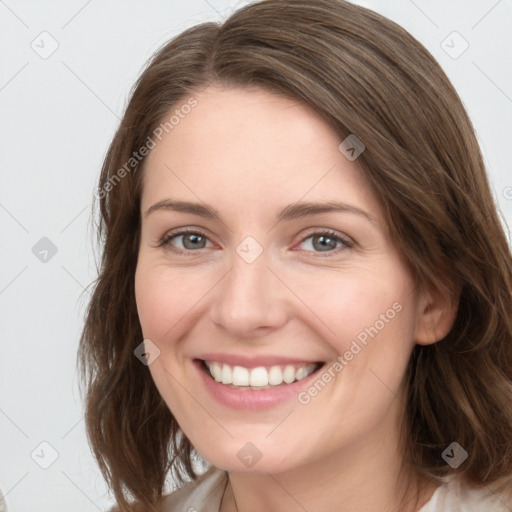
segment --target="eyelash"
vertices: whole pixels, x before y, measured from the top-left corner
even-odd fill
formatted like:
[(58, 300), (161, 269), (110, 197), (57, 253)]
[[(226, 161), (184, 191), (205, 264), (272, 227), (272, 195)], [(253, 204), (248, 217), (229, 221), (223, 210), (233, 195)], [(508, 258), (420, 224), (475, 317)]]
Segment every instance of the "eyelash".
[[(316, 254), (320, 257), (328, 257), (333, 254), (338, 254), (340, 251), (353, 248), (355, 244), (350, 240), (329, 229), (322, 229), (310, 233), (301, 239), (299, 245), (303, 244), (307, 239), (317, 236), (326, 236), (340, 242), (342, 242), (343, 246), (329, 251), (303, 251), (306, 252), (312, 252)], [(172, 232), (165, 235), (158, 243), (157, 247), (168, 247), (177, 254), (186, 256), (191, 255), (200, 251), (200, 249), (192, 251), (186, 251), (173, 247), (170, 242), (177, 237), (188, 234), (194, 234), (209, 239), (200, 229), (184, 228), (176, 232)]]

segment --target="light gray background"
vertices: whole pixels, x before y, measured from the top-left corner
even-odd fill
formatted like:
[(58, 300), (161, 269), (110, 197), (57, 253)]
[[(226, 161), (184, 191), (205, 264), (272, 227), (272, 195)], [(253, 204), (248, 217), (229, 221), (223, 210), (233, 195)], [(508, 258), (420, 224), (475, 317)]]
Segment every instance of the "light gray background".
[[(75, 368), (78, 339), (89, 294), (84, 290), (95, 277), (94, 235), (89, 228), (92, 193), (104, 155), (125, 106), (128, 92), (149, 56), (170, 37), (201, 21), (223, 19), (238, 5), (248, 3), (225, 0), (157, 1), (88, 0), (39, 2), (33, 1), (0, 0), (0, 106), (1, 175), (0, 204), (1, 236), (0, 289), (1, 325), (0, 484), (11, 512), (24, 511), (52, 512), (105, 510), (112, 502), (87, 446)], [(387, 15), (414, 34), (437, 58), (459, 92), (475, 124), (499, 206), (510, 226), (512, 217), (512, 177), (509, 152), (512, 132), (512, 0), (394, 0), (362, 0), (355, 2)], [(44, 263), (31, 250), (45, 236), (58, 248)], [(470, 47), (455, 59), (465, 42), (452, 31), (457, 31)], [(53, 38), (59, 46), (48, 58), (43, 52), (50, 52)], [(51, 463), (54, 449), (59, 456), (47, 470), (39, 466)]]

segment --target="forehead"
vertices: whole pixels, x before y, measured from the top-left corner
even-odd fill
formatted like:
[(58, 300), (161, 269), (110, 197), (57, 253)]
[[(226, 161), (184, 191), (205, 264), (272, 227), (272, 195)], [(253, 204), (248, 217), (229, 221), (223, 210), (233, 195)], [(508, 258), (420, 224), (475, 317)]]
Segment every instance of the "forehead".
[[(343, 139), (312, 109), (300, 102), (259, 89), (229, 88), (212, 86), (193, 96), (197, 104), (166, 133), (147, 157), (144, 168), (143, 205), (162, 199), (167, 192), (182, 199), (201, 199), (220, 202), (225, 206), (238, 202), (249, 208), (267, 205), (271, 202), (282, 204), (302, 200), (349, 200), (368, 209), (375, 200), (357, 162), (348, 160), (338, 148)], [(171, 114), (190, 99), (185, 98), (173, 108)]]

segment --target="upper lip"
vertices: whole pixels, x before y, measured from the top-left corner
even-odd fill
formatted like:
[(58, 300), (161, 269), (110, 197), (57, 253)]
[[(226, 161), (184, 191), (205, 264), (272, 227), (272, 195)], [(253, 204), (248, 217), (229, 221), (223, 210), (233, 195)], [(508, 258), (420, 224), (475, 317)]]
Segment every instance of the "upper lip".
[(223, 363), (232, 366), (241, 366), (246, 368), (250, 368), (280, 365), (303, 365), (323, 363), (323, 361), (294, 358), (272, 355), (267, 355), (251, 356), (231, 354), (213, 353), (201, 354), (198, 358), (205, 361)]

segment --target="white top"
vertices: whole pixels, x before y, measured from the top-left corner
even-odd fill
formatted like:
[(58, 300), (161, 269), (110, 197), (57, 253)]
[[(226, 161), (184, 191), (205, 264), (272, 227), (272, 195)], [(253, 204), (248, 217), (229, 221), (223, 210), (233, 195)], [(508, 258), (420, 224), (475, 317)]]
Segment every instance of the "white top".
[[(431, 498), (418, 512), (510, 512), (512, 508), (492, 492), (461, 486), (459, 479), (449, 477), (437, 488)], [(191, 482), (167, 496), (164, 500), (161, 512), (219, 512), (221, 501), (227, 481), (227, 473), (212, 466), (208, 471), (199, 477), (195, 482)]]

